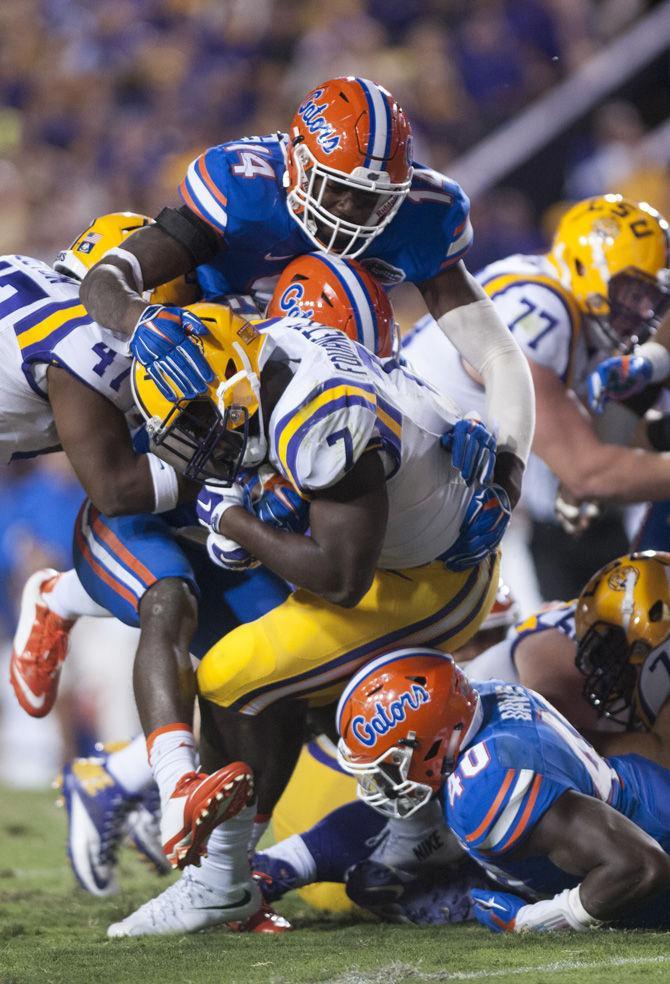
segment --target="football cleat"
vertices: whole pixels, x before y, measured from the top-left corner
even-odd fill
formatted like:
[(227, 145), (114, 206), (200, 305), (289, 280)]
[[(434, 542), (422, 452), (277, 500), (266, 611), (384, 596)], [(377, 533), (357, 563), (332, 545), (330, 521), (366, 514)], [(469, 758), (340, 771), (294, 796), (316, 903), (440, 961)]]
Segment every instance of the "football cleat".
[(33, 574), (25, 584), (22, 595), (18, 625), (13, 642), (10, 665), (10, 679), (17, 698), (21, 706), (30, 716), (39, 718), (47, 715), (55, 702), (60, 674), (68, 649), (70, 631), (75, 622), (64, 618), (49, 610), (42, 596), (51, 589), (61, 575), (53, 569), (42, 569)]
[(360, 907), (371, 912), (383, 921), (399, 923), (411, 923), (419, 925), (436, 925), (455, 924), (472, 919), (472, 904), (469, 892), (474, 885), (479, 885), (485, 880), (482, 875), (467, 869), (460, 873), (434, 871), (422, 873), (416, 876), (381, 863), (366, 860), (348, 869), (346, 876), (346, 891), (349, 898)]
[(259, 885), (265, 903), (272, 903), (278, 901), (288, 892), (301, 886), (297, 873), (291, 864), (284, 860), (264, 853), (259, 853), (254, 855), (251, 861), (252, 873)]
[(241, 809), (252, 801), (254, 793), (253, 773), (244, 762), (235, 762), (209, 775), (204, 773), (188, 772), (180, 778), (162, 813), (161, 828), (163, 850), (172, 866), (181, 869), (192, 864), (199, 866), (201, 857), (206, 853), (206, 843), (215, 827), (237, 815)]
[(244, 921), (232, 921), (227, 924), (230, 931), (271, 934), (281, 934), (292, 930), (293, 926), (287, 919), (275, 911), (271, 906), (264, 902), (258, 911)]
[(257, 911), (261, 902), (260, 892), (255, 882), (251, 880), (225, 892), (210, 887), (197, 879), (190, 868), (173, 884), (157, 897), (149, 901), (123, 920), (108, 927), (107, 936), (112, 938), (191, 933), (232, 920), (245, 920)]
[(130, 796), (108, 771), (102, 758), (78, 758), (64, 766), (59, 783), (68, 816), (67, 850), (74, 873), (81, 886), (91, 894), (103, 897), (118, 892), (116, 873), (118, 849), (125, 832), (128, 814), (136, 806), (137, 798)]

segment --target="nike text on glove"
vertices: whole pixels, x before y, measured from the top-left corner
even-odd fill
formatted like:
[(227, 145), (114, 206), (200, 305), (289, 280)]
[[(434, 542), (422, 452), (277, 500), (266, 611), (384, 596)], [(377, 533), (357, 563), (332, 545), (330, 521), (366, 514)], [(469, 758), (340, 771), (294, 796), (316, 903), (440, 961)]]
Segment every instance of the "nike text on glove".
[(259, 566), (259, 562), (246, 550), (234, 541), (220, 534), (210, 532), (207, 539), (207, 553), (212, 562), (223, 569), (231, 571), (238, 571), (250, 569)]
[(588, 378), (588, 404), (593, 413), (602, 413), (608, 400), (619, 401), (625, 400), (642, 391), (652, 380), (653, 367), (650, 360), (642, 356), (628, 355), (609, 358), (600, 363)]
[(173, 402), (183, 399), (192, 399), (205, 392), (215, 376), (194, 338), (208, 333), (206, 326), (193, 314), (178, 307), (166, 307), (159, 305), (150, 305), (142, 312), (130, 340), (130, 349), (134, 357), (143, 365), (163, 396)]
[(511, 508), (508, 496), (504, 489), (497, 485), (492, 484), (483, 487), (473, 494), (469, 504), (457, 540), (439, 557), (449, 570), (461, 571), (478, 564), (497, 548), (502, 539), (511, 518)]
[(254, 514), (263, 522), (275, 528), (294, 533), (304, 533), (309, 526), (309, 502), (300, 495), (290, 482), (267, 465), (262, 465), (258, 468), (243, 470), (238, 475), (235, 481), (243, 486), (249, 497)]
[(232, 506), (240, 506), (250, 512), (248, 494), (241, 485), (234, 483), (228, 487), (211, 484), (207, 484), (200, 490), (196, 503), (196, 510), (199, 521), (202, 525), (210, 529), (213, 533), (218, 534), (220, 520), (226, 510)]
[(484, 484), (490, 481), (493, 475), (496, 458), (496, 439), (479, 419), (467, 417), (458, 421), (441, 438), (442, 448), (451, 452), (452, 464), (460, 473), (465, 483), (469, 486), (476, 482)]

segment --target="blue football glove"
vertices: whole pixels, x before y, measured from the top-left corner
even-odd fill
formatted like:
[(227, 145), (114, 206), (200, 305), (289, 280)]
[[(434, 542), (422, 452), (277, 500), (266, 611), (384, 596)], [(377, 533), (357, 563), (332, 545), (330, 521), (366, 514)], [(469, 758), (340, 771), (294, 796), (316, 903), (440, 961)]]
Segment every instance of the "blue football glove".
[(254, 514), (263, 522), (278, 529), (296, 533), (304, 533), (309, 526), (309, 502), (300, 495), (290, 482), (267, 465), (263, 465), (256, 469), (244, 469), (238, 475), (236, 480), (248, 494)]
[(192, 399), (206, 391), (208, 384), (214, 380), (214, 374), (200, 349), (188, 336), (201, 336), (208, 333), (206, 326), (193, 314), (178, 307), (167, 307), (153, 304), (145, 308), (137, 323), (129, 344), (133, 356), (143, 365), (163, 396), (172, 402), (182, 399)]
[(220, 534), (210, 532), (207, 539), (207, 550), (210, 560), (219, 567), (229, 571), (238, 571), (250, 569), (259, 566), (259, 562), (246, 550), (234, 541)]
[(469, 504), (457, 539), (440, 558), (450, 570), (461, 571), (474, 566), (483, 560), (496, 549), (502, 539), (511, 518), (511, 508), (508, 496), (502, 487), (492, 484), (483, 487), (473, 494)]
[(492, 478), (496, 460), (496, 439), (479, 420), (466, 417), (455, 424), (441, 438), (442, 448), (451, 452), (452, 464), (457, 468), (468, 487), (475, 482), (482, 484), (489, 482)]
[(473, 904), (473, 914), (480, 923), (495, 933), (508, 932), (514, 932), (516, 919), (519, 910), (528, 905), (525, 901), (516, 895), (494, 891), (489, 891), (482, 889), (472, 889), (470, 893)]
[(601, 414), (608, 400), (622, 401), (642, 391), (651, 382), (653, 367), (651, 361), (643, 356), (629, 355), (612, 357), (600, 363), (588, 378), (588, 405), (594, 413)]
[(234, 483), (228, 487), (211, 484), (207, 484), (202, 487), (196, 501), (196, 510), (199, 522), (214, 533), (218, 534), (220, 520), (226, 510), (232, 506), (239, 506), (251, 512), (249, 497), (245, 489), (240, 485)]

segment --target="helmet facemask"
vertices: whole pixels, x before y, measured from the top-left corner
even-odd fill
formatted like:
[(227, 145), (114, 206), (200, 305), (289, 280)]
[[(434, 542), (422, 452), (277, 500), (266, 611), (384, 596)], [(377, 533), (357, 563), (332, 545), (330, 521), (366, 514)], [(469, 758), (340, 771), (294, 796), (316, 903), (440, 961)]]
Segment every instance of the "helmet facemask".
[(590, 627), (577, 647), (576, 666), (586, 678), (582, 692), (585, 699), (601, 716), (628, 727), (634, 722), (634, 694), (638, 676), (636, 667), (632, 662), (632, 658), (641, 663), (649, 649), (645, 643), (637, 642), (630, 646), (623, 628), (604, 622), (596, 622)]
[(416, 743), (414, 732), (409, 732), (407, 738), (401, 741), (404, 747), (393, 746), (373, 761), (358, 762), (351, 755), (343, 738), (338, 742), (338, 763), (357, 779), (357, 796), (368, 805), (385, 816), (398, 819), (404, 819), (410, 817), (425, 805), (432, 797), (435, 791), (430, 785), (412, 780), (408, 778)]
[(670, 307), (670, 289), (664, 278), (651, 276), (631, 267), (617, 273), (609, 280), (608, 289), (609, 317), (601, 320), (601, 327), (607, 334), (615, 348), (626, 355), (635, 345), (644, 343), (657, 329), (664, 315)]
[[(297, 142), (289, 151), (296, 171), (295, 185), (287, 194), (287, 204), (292, 216), (310, 239), (319, 249), (353, 259), (360, 255), (374, 238), (389, 224), (400, 207), (410, 188), (411, 178), (401, 184), (392, 184), (386, 172), (357, 167), (349, 175), (319, 162), (304, 143)], [(327, 209), (323, 202), (331, 190), (362, 192), (370, 196), (370, 211), (366, 222), (361, 224), (339, 217)]]

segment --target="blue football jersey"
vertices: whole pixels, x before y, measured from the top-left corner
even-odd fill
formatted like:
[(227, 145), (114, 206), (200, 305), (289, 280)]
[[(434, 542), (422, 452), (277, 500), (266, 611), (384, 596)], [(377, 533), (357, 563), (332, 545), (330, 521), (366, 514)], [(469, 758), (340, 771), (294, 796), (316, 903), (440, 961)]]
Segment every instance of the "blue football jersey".
[[(288, 212), (282, 179), (286, 168), (286, 134), (275, 134), (263, 137), (251, 137), (210, 148), (192, 162), (179, 189), (183, 202), (217, 231), (224, 239), (214, 259), (198, 268), (198, 280), (207, 299), (233, 293), (270, 294), (275, 279), (294, 257), (316, 249)], [(411, 190), (394, 218), (358, 259), (381, 281), (390, 286), (405, 280), (421, 283), (454, 264), (465, 254), (472, 241), (468, 199), (456, 182), (420, 164), (415, 164)]]
[(443, 791), (445, 818), (466, 851), (500, 882), (531, 897), (553, 894), (581, 880), (560, 870), (545, 858), (510, 859), (508, 855), (523, 841), (559, 797), (569, 789), (602, 800), (643, 828), (667, 849), (670, 844), (670, 772), (636, 755), (603, 759), (554, 707), (534, 692), (518, 685), (494, 681), (476, 685), (481, 697), (483, 720), (476, 737), (462, 754)]

